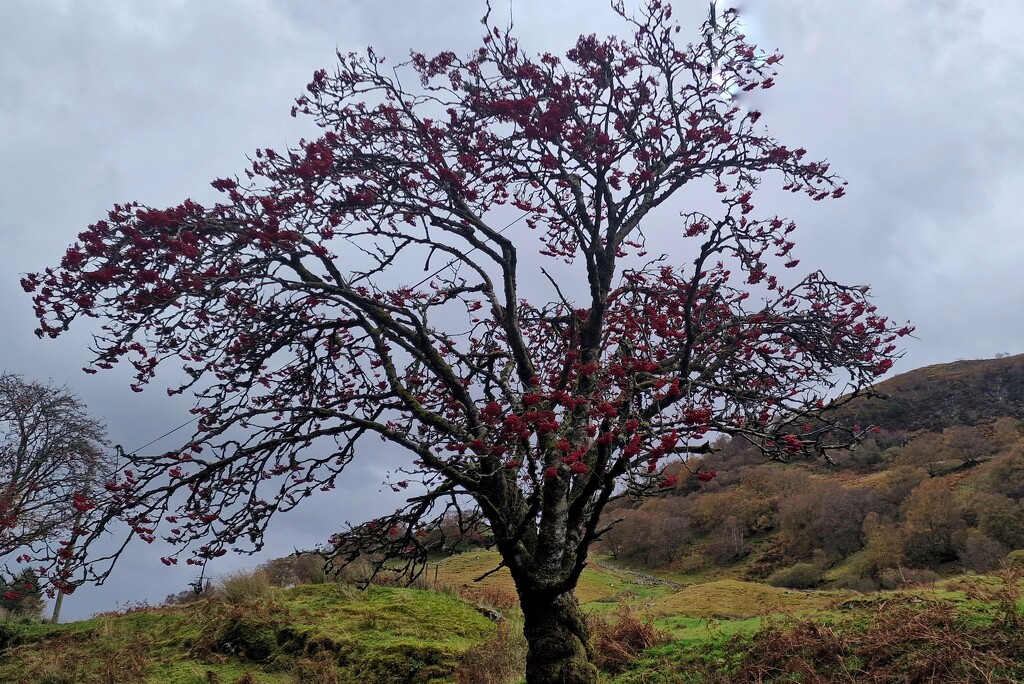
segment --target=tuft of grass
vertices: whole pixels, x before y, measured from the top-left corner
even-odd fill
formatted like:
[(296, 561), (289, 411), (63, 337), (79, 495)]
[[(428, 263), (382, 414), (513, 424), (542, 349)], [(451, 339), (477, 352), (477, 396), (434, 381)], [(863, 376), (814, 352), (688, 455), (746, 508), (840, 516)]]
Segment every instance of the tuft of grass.
[(501, 587), (493, 586), (476, 589), (468, 588), (459, 593), (464, 599), (476, 602), (478, 606), (488, 613), (495, 614), (502, 616), (519, 607), (519, 599), (516, 593), (508, 591)]
[(248, 601), (257, 602), (264, 602), (273, 600), (275, 590), (266, 574), (259, 571), (248, 571), (242, 570), (224, 576), (220, 581), (220, 594), (227, 603), (237, 605)]
[(338, 684), (340, 677), (335, 659), (329, 652), (320, 652), (310, 657), (297, 659), (293, 668), (294, 680), (296, 684)]

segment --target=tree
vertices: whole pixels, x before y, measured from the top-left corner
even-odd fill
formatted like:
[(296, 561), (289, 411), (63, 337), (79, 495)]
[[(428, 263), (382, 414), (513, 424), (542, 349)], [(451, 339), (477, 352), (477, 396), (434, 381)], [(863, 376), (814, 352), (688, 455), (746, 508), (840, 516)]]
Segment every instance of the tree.
[(1, 374), (0, 379), (0, 556), (16, 556), (17, 563), (29, 563), (39, 559), (68, 560), (74, 553), (74, 539), (100, 515), (96, 502), (106, 493), (102, 484), (115, 473), (114, 464), (108, 456), (104, 426), (90, 416), (82, 402), (65, 388), (31, 382), (12, 374)]
[[(786, 189), (820, 200), (843, 195), (843, 182), (801, 148), (788, 148), (767, 134), (742, 94), (772, 87), (780, 55), (760, 53), (742, 35), (735, 10), (712, 15), (693, 45), (678, 44), (669, 4), (651, 0), (634, 16), (611, 3), (632, 34), (628, 40), (583, 36), (564, 56), (527, 56), (509, 33), (489, 26), (481, 48), (467, 57), (413, 54), (404, 68), (419, 77), (413, 87), (375, 53), (342, 55), (334, 72), (318, 71), (292, 111), (312, 116), (325, 133), (284, 153), (259, 149), (244, 177), (214, 180), (225, 201), (208, 209), (191, 200), (166, 210), (124, 203), (79, 235), (58, 268), (26, 276), (22, 285), (35, 294), (40, 336), (57, 336), (81, 316), (103, 319), (93, 371), (129, 359), (140, 391), (166, 359), (181, 358), (188, 380), (171, 392), (196, 392), (198, 429), (182, 449), (155, 456), (132, 455), (107, 516), (124, 518), (144, 540), (161, 535), (193, 551), (187, 562), (200, 564), (229, 550), (258, 548), (269, 520), (318, 490), (333, 488), (344, 467), (376, 438), (410, 454), (390, 484), (413, 493), (405, 509), (335, 535), (334, 552), (345, 559), (366, 552), (402, 558), (414, 573), (426, 559), (420, 539), (452, 509), (484, 518), (518, 589), (529, 647), (528, 682), (595, 682), (585, 623), (573, 593), (605, 505), (620, 494), (657, 488), (666, 461), (709, 450), (707, 435), (719, 433), (748, 440), (780, 461), (837, 448), (862, 436), (863, 428), (813, 419), (860, 393), (899, 356), (894, 341), (912, 329), (891, 324), (867, 299), (867, 288), (841, 285), (817, 271), (796, 277), (791, 221), (754, 215), (753, 199), (764, 174), (776, 174)], [(711, 199), (670, 219), (671, 200), (689, 186), (707, 188)], [(672, 245), (673, 255), (647, 256), (646, 238)], [(104, 567), (91, 563), (88, 578), (103, 579)]]
[(963, 425), (947, 427), (943, 432), (943, 440), (948, 450), (955, 458), (963, 460), (966, 466), (973, 466), (991, 457), (1000, 450), (1000, 445), (991, 439), (991, 426), (979, 427), (974, 427)]
[(906, 560), (905, 550), (906, 546), (905, 536), (897, 524), (884, 522), (876, 512), (870, 512), (865, 518), (863, 529), (865, 538), (864, 565), (865, 576), (869, 575), (873, 578), (877, 578), (882, 571), (893, 568), (899, 568)]
[(1024, 449), (1018, 448), (1003, 455), (987, 464), (982, 471), (980, 486), (987, 491), (1005, 496), (1018, 502), (1024, 500)]
[(37, 574), (31, 569), (25, 569), (9, 581), (0, 578), (0, 609), (9, 615), (13, 615), (26, 618), (39, 618), (44, 608), (44, 604)]
[(617, 511), (614, 517), (621, 520), (612, 526), (602, 538), (604, 546), (615, 560), (627, 560), (650, 567), (671, 563), (681, 555), (681, 550), (690, 540), (691, 536), (687, 519), (673, 513), (674, 506), (660, 506), (649, 508), (645, 506), (637, 510)]
[(1024, 505), (1020, 502), (1001, 495), (983, 491), (972, 492), (969, 513), (975, 520), (978, 531), (1004, 544), (1010, 548), (1024, 548)]
[(901, 507), (901, 515), (904, 527), (903, 535), (906, 555), (912, 564), (922, 567), (932, 563), (955, 561), (964, 547), (967, 529), (963, 508), (956, 497), (949, 480), (942, 478), (933, 478), (924, 481), (910, 494)]
[(256, 573), (261, 574), (267, 578), (271, 585), (278, 587), (289, 587), (298, 585), (323, 583), (326, 579), (323, 557), (316, 553), (302, 552), (298, 552), (288, 556), (276, 558), (263, 563), (257, 568)]
[(880, 511), (883, 507), (880, 493), (873, 488), (848, 488), (831, 481), (811, 481), (802, 493), (795, 493), (781, 502), (779, 508), (779, 528), (796, 558), (802, 560), (811, 558), (815, 549), (819, 549), (832, 558), (843, 558), (861, 549), (865, 541), (863, 530), (865, 517), (872, 511)]

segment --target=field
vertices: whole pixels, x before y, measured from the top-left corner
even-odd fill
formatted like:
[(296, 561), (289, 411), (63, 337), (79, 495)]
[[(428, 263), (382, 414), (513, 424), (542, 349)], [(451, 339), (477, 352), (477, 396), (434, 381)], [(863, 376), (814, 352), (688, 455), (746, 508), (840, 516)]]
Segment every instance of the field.
[[(146, 608), (59, 626), (12, 622), (0, 627), (0, 681), (16, 684), (96, 684), (166, 682), (172, 684), (441, 684), (517, 684), (523, 655), (521, 625), (508, 573), (499, 571), (478, 582), (473, 581), (496, 566), (496, 554), (471, 551), (429, 567), (423, 589), (372, 587), (364, 591), (337, 582), (280, 589), (256, 583), (242, 591), (182, 606)], [(871, 594), (785, 590), (731, 579), (697, 582), (664, 579), (598, 564), (584, 572), (578, 596), (591, 617), (604, 680), (609, 684), (658, 684), (746, 682), (1012, 682), (1024, 677), (1021, 608), (1018, 577), (963, 577), (926, 588)]]

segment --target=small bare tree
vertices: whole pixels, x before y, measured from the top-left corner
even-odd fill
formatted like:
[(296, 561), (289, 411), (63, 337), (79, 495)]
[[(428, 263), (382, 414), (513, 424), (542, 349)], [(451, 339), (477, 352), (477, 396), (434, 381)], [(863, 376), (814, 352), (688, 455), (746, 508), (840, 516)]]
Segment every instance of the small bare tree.
[(0, 379), (0, 555), (19, 564), (31, 563), (35, 557), (71, 559), (75, 552), (74, 540), (87, 524), (104, 490), (103, 483), (110, 479), (114, 464), (108, 456), (104, 425), (89, 415), (83, 403), (65, 388), (28, 381), (15, 374), (1, 374)]

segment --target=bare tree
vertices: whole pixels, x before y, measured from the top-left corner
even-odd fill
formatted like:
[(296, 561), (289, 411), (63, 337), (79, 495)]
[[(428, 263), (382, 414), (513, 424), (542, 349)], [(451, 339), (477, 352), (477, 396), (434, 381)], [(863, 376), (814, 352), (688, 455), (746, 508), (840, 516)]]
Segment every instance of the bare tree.
[(28, 381), (14, 374), (2, 374), (0, 378), (0, 555), (21, 564), (30, 563), (37, 557), (70, 560), (79, 531), (88, 527), (90, 519), (98, 515), (97, 503), (106, 493), (104, 485), (114, 475), (114, 463), (110, 460), (103, 424), (90, 416), (82, 402), (65, 388)]

